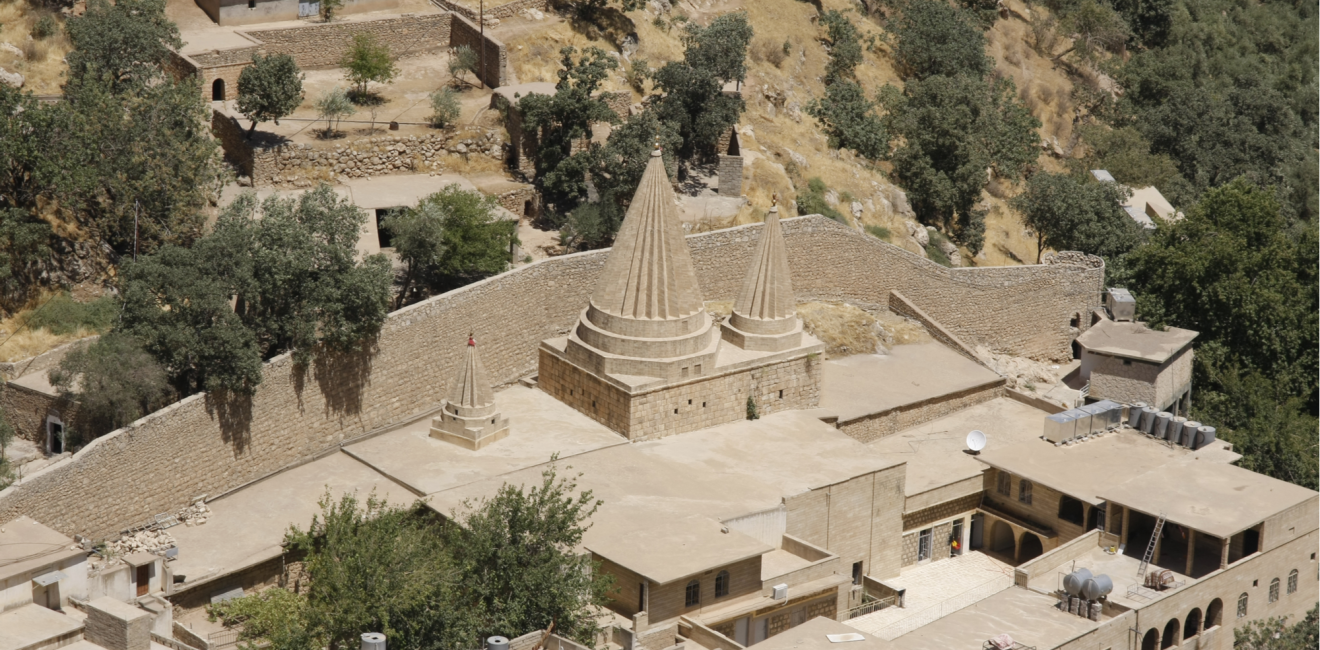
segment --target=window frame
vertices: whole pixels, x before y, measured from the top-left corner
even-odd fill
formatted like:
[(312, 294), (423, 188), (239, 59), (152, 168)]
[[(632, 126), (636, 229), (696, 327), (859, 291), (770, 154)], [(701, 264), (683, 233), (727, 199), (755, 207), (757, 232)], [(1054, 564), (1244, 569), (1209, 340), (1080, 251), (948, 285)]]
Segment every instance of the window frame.
[(1287, 594), (1290, 595), (1296, 593), (1298, 588), (1298, 583), (1299, 571), (1296, 569), (1292, 569), (1288, 576), (1287, 587)]
[(918, 538), (917, 561), (920, 562), (933, 558), (933, 528), (928, 528), (919, 531)]
[(1249, 595), (1247, 592), (1243, 592), (1238, 598), (1236, 614), (1236, 618), (1244, 618), (1248, 615), (1249, 599)]
[(727, 570), (721, 570), (717, 575), (715, 579), (715, 590), (714, 597), (717, 598), (728, 596), (729, 592), (729, 585), (730, 575)]
[(1010, 474), (1001, 470), (997, 471), (997, 482), (996, 489), (997, 493), (1003, 496), (1011, 497), (1012, 483), (1012, 478)]
[(685, 588), (685, 607), (692, 607), (700, 605), (700, 580), (694, 579), (687, 584)]
[(1281, 583), (1280, 578), (1276, 577), (1271, 580), (1269, 585), (1268, 598), (1268, 603), (1273, 603), (1278, 601), (1280, 596), (1280, 589)]
[(1019, 488), (1018, 501), (1026, 505), (1032, 505), (1033, 501), (1033, 495), (1034, 487), (1031, 481), (1024, 478), (1019, 480)]

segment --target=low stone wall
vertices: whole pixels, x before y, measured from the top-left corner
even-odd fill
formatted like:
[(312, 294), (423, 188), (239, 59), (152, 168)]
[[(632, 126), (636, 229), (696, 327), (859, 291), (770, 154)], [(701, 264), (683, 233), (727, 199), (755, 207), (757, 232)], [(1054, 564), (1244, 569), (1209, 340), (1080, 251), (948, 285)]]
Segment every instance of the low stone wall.
[[(539, 342), (567, 334), (592, 291), (609, 251), (594, 251), (543, 260), (390, 313), (371, 351), (349, 355), (321, 355), (308, 367), (297, 367), (286, 354), (266, 363), (257, 393), (247, 400), (195, 394), (87, 445), (71, 458), (52, 464), (0, 493), (0, 523), (26, 514), (63, 533), (105, 537), (157, 513), (177, 510), (199, 494), (215, 495), (337, 447), (344, 439), (416, 418), (437, 408), (456, 372), (469, 331), (483, 339), (483, 361), (494, 383), (507, 384), (536, 371)], [(785, 219), (783, 229), (799, 300), (838, 300), (860, 305), (887, 305), (888, 292), (899, 289), (958, 336), (1005, 353), (1044, 358), (1070, 354), (1069, 318), (1098, 305), (1103, 279), (1103, 266), (1062, 264), (995, 268), (948, 269), (819, 216)], [(760, 224), (689, 236), (687, 240), (705, 299), (732, 300), (739, 290), (759, 238)]]
[(0, 363), (0, 380), (7, 381), (32, 373), (48, 370), (57, 366), (69, 352), (79, 349), (84, 348), (97, 340), (98, 336), (92, 336), (70, 342), (38, 355), (17, 361)]
[[(494, 18), (502, 20), (516, 15), (527, 9), (547, 10), (549, 0), (513, 0), (502, 5), (485, 7), (484, 16), (488, 18)], [(437, 5), (459, 14), (473, 21), (479, 21), (481, 13), (479, 15), (480, 5), (470, 7), (455, 0), (431, 0)]]
[(54, 396), (11, 383), (0, 385), (0, 409), (18, 437), (29, 441), (44, 449), (46, 444), (46, 419), (48, 415), (54, 415), (67, 425), (73, 421), (73, 412), (70, 405)]
[(844, 433), (864, 443), (871, 442), (917, 425), (934, 420), (978, 404), (1004, 396), (1004, 379), (995, 381), (965, 390), (896, 407), (850, 420), (837, 422), (837, 427)]
[(891, 312), (915, 320), (924, 326), (931, 336), (956, 352), (981, 365), (986, 365), (976, 355), (972, 347), (950, 332), (922, 310), (911, 303), (900, 291), (895, 290), (890, 292), (889, 301), (889, 308)]
[(253, 141), (247, 140), (245, 130), (236, 117), (217, 110), (213, 112), (212, 129), (227, 157), (242, 173), (250, 178), (254, 187), (272, 186), (307, 187), (321, 181), (331, 182), (340, 179), (444, 170), (445, 156), (487, 156), (502, 161), (507, 146), (498, 129), (471, 126), (437, 131), (423, 136), (380, 136), (350, 140), (298, 144), (272, 140), (259, 132)]

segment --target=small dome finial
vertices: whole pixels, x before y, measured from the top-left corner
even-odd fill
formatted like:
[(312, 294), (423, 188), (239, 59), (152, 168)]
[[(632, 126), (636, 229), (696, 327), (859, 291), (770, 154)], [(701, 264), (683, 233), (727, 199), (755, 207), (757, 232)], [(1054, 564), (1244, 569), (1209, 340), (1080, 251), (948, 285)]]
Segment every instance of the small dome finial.
[(475, 346), (475, 343), (474, 334), (470, 332), (467, 344), (469, 346)]
[(770, 211), (777, 212), (778, 204), (778, 193), (772, 193), (772, 205)]
[(652, 154), (653, 157), (662, 155), (659, 135), (657, 134), (654, 138), (654, 148)]

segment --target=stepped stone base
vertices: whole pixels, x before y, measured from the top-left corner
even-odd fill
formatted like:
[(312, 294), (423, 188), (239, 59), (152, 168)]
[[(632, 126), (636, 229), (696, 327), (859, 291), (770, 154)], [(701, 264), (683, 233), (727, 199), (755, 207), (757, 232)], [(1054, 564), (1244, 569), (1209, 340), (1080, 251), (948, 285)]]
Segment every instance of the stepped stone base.
[(474, 451), (479, 450), (488, 445), (503, 439), (509, 434), (509, 421), (496, 415), (483, 418), (469, 418), (454, 415), (446, 411), (433, 419), (429, 436)]

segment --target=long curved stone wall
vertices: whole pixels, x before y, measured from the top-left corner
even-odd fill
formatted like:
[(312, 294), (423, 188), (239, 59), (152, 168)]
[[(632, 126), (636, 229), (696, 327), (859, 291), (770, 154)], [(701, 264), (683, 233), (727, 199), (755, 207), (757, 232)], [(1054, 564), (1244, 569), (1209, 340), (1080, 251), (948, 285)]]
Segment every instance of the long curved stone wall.
[[(318, 360), (306, 368), (297, 368), (286, 354), (265, 364), (264, 381), (251, 401), (224, 401), (196, 394), (89, 444), (73, 457), (35, 473), (0, 493), (0, 523), (25, 514), (67, 534), (106, 537), (161, 512), (173, 511), (199, 495), (216, 495), (312, 457), (358, 435), (412, 419), (437, 407), (454, 375), (469, 331), (481, 340), (483, 360), (494, 381), (507, 384), (536, 371), (538, 342), (567, 333), (586, 301), (609, 251), (595, 251), (545, 260), (433, 298), (390, 314), (372, 353)], [(1076, 332), (1068, 326), (1073, 314), (1086, 314), (1099, 306), (1104, 271), (1094, 258), (1063, 258), (1081, 263), (975, 269), (948, 269), (817, 215), (782, 222), (799, 300), (842, 300), (865, 306), (883, 306), (893, 288), (964, 340), (1004, 352), (1040, 358), (1065, 358)], [(759, 234), (759, 224), (692, 236), (688, 240), (706, 300), (734, 299)]]

